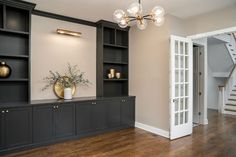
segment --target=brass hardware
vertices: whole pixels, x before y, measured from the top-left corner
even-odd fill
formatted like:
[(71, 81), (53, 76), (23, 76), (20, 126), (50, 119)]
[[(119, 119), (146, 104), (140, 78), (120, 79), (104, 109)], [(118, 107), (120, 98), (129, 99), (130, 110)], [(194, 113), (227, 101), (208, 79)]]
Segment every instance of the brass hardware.
[(177, 100), (178, 99), (173, 99), (174, 104)]
[(60, 34), (68, 35), (72, 36), (81, 37), (82, 35), (82, 33), (81, 32), (77, 32), (63, 29), (57, 29), (57, 33)]

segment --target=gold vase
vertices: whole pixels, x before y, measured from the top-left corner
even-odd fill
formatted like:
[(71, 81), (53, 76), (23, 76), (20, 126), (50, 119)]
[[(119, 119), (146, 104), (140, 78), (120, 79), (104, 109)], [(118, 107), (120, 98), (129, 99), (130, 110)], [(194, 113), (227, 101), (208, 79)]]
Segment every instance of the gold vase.
[(0, 62), (0, 78), (8, 78), (9, 77), (11, 73), (11, 68), (5, 63), (7, 62)]

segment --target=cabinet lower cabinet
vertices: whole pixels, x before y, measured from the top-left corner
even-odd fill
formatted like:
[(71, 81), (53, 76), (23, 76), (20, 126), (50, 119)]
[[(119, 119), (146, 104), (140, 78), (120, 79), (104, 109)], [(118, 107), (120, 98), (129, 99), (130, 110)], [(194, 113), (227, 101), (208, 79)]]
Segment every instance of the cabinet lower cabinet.
[(109, 98), (100, 100), (91, 100), (49, 104), (38, 104), (28, 107), (14, 107), (7, 109), (0, 108), (0, 154), (12, 150), (16, 150), (33, 146), (42, 146), (42, 145), (68, 139), (84, 137), (84, 136), (96, 134), (112, 130), (125, 128), (134, 126), (135, 118), (135, 97), (128, 97), (126, 98)]
[(123, 125), (134, 126), (135, 120), (135, 99), (123, 99), (121, 105), (121, 122)]
[(115, 128), (125, 126), (134, 126), (135, 118), (135, 99), (133, 98), (126, 98), (122, 99), (116, 98), (118, 99), (114, 99), (105, 101), (97, 101), (85, 102), (76, 104), (76, 120), (77, 134), (79, 135), (97, 131)]
[(29, 144), (32, 143), (32, 108), (30, 107), (28, 108), (18, 108), (4, 109), (0, 109), (1, 114), (0, 127), (0, 133), (1, 137), (0, 142), (0, 147), (1, 149), (8, 148), (16, 147)]
[(34, 107), (33, 110), (33, 139), (34, 142), (39, 142), (53, 140), (56, 138), (64, 138), (68, 136), (72, 136), (75, 135), (75, 106), (72, 104), (61, 104), (59, 105), (50, 105)]

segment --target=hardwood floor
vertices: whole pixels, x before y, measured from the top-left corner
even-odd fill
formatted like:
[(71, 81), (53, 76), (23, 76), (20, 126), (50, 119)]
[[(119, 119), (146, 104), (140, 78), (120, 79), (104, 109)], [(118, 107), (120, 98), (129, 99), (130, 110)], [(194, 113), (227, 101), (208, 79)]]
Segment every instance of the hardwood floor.
[(75, 141), (71, 141), (67, 142), (38, 148), (9, 155), (5, 157), (236, 157), (236, 116), (220, 115), (215, 111), (210, 110), (208, 118), (209, 120), (209, 125), (195, 127), (194, 130), (193, 135), (172, 141), (139, 129), (128, 129), (116, 132), (109, 133), (101, 135), (95, 137), (91, 137)]

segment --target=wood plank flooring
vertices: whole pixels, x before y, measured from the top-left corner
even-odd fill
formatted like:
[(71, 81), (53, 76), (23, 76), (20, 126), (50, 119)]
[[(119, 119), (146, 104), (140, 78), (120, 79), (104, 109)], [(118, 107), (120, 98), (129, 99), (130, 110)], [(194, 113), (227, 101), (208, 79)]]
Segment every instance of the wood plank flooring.
[(42, 147), (5, 156), (6, 157), (236, 157), (236, 116), (220, 115), (215, 111), (209, 111), (209, 125), (194, 127), (194, 134), (177, 140), (171, 141), (162, 137), (155, 135), (139, 129), (128, 129), (116, 132), (109, 133), (93, 137), (86, 138), (79, 140), (66, 142), (45, 147)]

